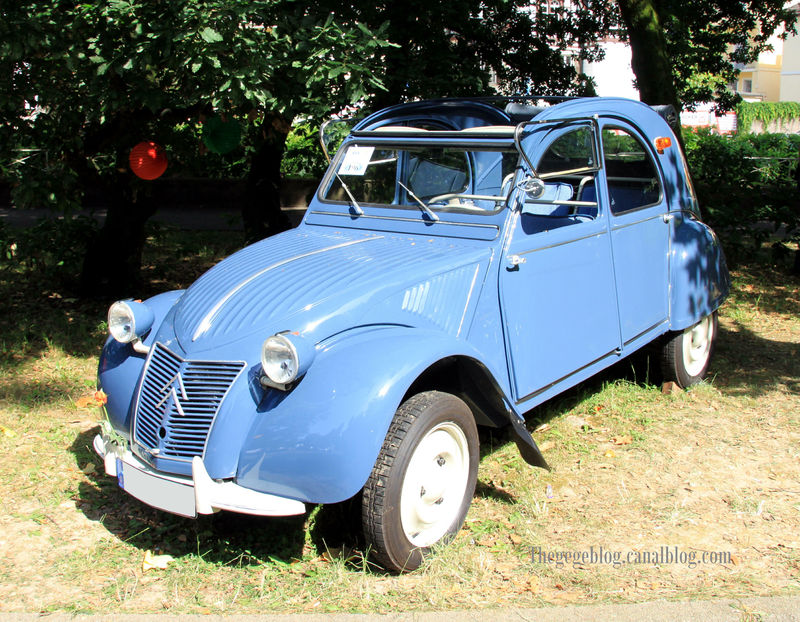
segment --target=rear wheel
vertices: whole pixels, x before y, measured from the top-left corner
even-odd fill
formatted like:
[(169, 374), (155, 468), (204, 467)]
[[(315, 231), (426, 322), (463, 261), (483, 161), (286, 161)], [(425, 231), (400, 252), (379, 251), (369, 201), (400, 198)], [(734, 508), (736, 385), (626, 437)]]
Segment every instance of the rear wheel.
[(432, 545), (450, 539), (462, 525), (474, 494), (479, 456), (477, 428), (471, 412), (463, 401), (452, 395), (435, 391), (428, 391), (413, 396), (400, 406), (395, 415), (378, 458), (363, 491), (362, 520), (367, 543), (375, 559), (384, 567), (393, 571), (409, 571), (417, 568)]
[(713, 351), (718, 328), (717, 313), (713, 312), (700, 320), (697, 324), (675, 334), (665, 343), (662, 353), (662, 370), (665, 381), (673, 381), (683, 388), (690, 386), (699, 382), (705, 377)]

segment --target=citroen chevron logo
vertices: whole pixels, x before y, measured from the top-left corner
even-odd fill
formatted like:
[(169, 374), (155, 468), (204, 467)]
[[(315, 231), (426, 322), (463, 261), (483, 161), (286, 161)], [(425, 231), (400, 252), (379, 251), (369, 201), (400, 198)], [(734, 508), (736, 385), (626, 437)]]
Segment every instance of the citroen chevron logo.
[[(187, 401), (189, 398), (184, 385), (180, 373), (176, 373), (173, 377), (166, 382), (158, 391), (163, 395), (162, 399), (155, 405), (157, 410), (167, 403), (168, 399), (172, 396), (172, 401), (179, 416), (186, 416), (180, 400)], [(168, 409), (165, 406), (165, 411)]]

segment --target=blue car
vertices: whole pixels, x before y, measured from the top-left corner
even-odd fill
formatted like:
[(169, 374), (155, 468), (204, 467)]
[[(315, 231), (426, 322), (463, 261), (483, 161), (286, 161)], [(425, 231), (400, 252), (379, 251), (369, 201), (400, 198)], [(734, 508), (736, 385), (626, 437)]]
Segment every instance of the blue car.
[(537, 405), (647, 345), (661, 348), (664, 377), (686, 388), (705, 377), (717, 332), (717, 310), (730, 288), (720, 241), (701, 218), (683, 154), (668, 121), (670, 113), (634, 101), (608, 98), (560, 98), (535, 106), (518, 101), (444, 100), (409, 103), (383, 110), (363, 119), (342, 142), (299, 227), (246, 247), (209, 270), (186, 290), (166, 292), (143, 302), (118, 301), (109, 309), (109, 332), (99, 365), (99, 386), (107, 394), (106, 419), (93, 445), (123, 490), (152, 507), (189, 517), (223, 510), (265, 516), (301, 515), (309, 504), (331, 504), (360, 495), (365, 538), (377, 562), (393, 572), (416, 569), (431, 546), (450, 537), (461, 527), (473, 497), (479, 458), (478, 426), (509, 426), (524, 459), (533, 466), (548, 468), (523, 418)]

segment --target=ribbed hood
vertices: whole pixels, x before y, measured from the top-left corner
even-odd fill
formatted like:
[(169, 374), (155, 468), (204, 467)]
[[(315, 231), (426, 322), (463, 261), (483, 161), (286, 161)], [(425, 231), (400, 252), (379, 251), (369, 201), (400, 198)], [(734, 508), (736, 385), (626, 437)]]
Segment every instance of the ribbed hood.
[[(330, 233), (300, 228), (268, 239), (246, 248), (221, 262), (196, 281), (182, 297), (175, 310), (174, 323), (175, 335), (185, 350), (205, 350), (258, 332), (260, 339), (271, 330), (305, 330), (309, 334), (333, 317), (348, 315), (341, 329), (353, 326), (364, 320), (370, 306), (396, 292), (400, 293), (397, 304), (391, 306), (383, 313), (394, 316), (404, 312), (419, 313), (424, 301), (408, 299), (422, 296), (422, 291), (440, 306), (452, 305), (453, 309), (440, 308), (435, 311), (443, 318), (462, 316), (470, 288), (478, 273), (476, 261), (489, 256), (486, 248), (457, 249), (458, 241), (412, 237), (386, 233), (347, 231)], [(399, 322), (398, 317), (372, 318), (371, 321)], [(444, 272), (452, 274), (452, 278), (435, 278)]]

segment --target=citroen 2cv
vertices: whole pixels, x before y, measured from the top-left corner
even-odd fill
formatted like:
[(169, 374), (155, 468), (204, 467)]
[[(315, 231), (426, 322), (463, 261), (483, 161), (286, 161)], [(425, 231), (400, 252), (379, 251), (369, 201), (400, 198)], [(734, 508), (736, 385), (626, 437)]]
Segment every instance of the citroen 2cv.
[(477, 426), (509, 426), (526, 462), (548, 467), (523, 419), (537, 405), (647, 345), (661, 348), (665, 378), (685, 388), (705, 377), (717, 331), (716, 311), (729, 291), (729, 280), (718, 238), (701, 220), (684, 157), (664, 113), (638, 102), (612, 98), (542, 99), (546, 106), (484, 100), (439, 100), (402, 104), (367, 116), (345, 138), (298, 227), (246, 247), (212, 268), (186, 290), (165, 292), (143, 302), (118, 301), (108, 311), (109, 332), (99, 365), (99, 386), (107, 395), (106, 418), (93, 446), (125, 492), (156, 508), (190, 517), (224, 510), (266, 516), (302, 514), (308, 504), (331, 504), (361, 494), (364, 533), (375, 559), (390, 571), (413, 570), (432, 545), (450, 537), (461, 527), (474, 493), (479, 457)]

